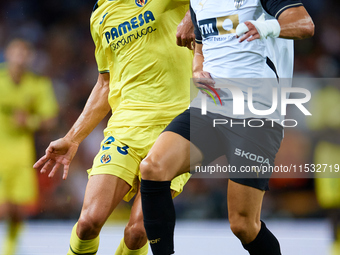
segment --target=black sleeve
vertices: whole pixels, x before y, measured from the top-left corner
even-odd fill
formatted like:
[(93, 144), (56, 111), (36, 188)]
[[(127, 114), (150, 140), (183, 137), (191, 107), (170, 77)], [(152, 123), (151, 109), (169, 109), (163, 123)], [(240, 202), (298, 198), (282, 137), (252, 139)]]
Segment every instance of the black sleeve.
[(286, 10), (287, 9), (300, 6), (303, 6), (301, 0), (261, 0), (261, 2), (262, 6), (267, 13), (276, 18), (278, 18), (282, 12)]
[(98, 1), (97, 1), (93, 8), (92, 12), (93, 12), (97, 9), (99, 5), (98, 6)]
[(196, 15), (191, 6), (190, 7), (190, 11), (192, 22), (194, 26), (195, 40), (196, 43), (201, 44), (202, 44), (202, 36), (197, 24), (197, 22)]

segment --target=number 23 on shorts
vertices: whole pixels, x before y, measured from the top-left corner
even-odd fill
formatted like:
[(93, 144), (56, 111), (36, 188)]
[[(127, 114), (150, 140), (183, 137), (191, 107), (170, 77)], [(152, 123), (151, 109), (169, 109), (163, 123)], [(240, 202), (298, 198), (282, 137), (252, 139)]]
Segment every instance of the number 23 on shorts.
[[(110, 145), (115, 141), (115, 138), (113, 136), (109, 136), (104, 142), (103, 146), (102, 147), (103, 152), (105, 150), (106, 150), (110, 149)], [(126, 145), (122, 147), (117, 146), (117, 150), (120, 154), (125, 155), (129, 154), (128, 153), (128, 148), (130, 148)]]

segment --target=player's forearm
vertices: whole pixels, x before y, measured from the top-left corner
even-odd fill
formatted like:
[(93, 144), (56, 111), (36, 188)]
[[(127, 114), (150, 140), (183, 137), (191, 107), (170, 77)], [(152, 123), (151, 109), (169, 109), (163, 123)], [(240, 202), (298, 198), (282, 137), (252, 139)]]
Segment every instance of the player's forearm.
[(314, 34), (314, 24), (311, 18), (304, 7), (300, 6), (301, 7), (291, 8), (286, 10), (279, 16), (278, 21), (281, 27), (280, 38), (291, 39), (297, 40), (312, 37)]
[(203, 71), (203, 66), (204, 58), (202, 50), (202, 44), (196, 44), (195, 49), (195, 51), (193, 61), (193, 74), (195, 74), (197, 72)]
[[(110, 109), (110, 106), (108, 102), (109, 84), (109, 79), (102, 80), (104, 79), (99, 76), (97, 83), (93, 89), (81, 114), (75, 123), (65, 137), (79, 144), (86, 138), (101, 121), (108, 113)], [(109, 75), (108, 73), (104, 75)]]

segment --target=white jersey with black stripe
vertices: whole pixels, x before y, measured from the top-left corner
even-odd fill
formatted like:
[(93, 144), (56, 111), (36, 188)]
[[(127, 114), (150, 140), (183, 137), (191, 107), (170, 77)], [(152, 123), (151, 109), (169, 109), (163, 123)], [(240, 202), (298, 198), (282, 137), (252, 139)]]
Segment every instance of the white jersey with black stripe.
[[(240, 88), (247, 99), (249, 84), (249, 78), (254, 79), (272, 78), (271, 82), (255, 81), (251, 84), (253, 95), (253, 106), (257, 109), (265, 110), (271, 107), (273, 95), (272, 88), (275, 87), (280, 91), (280, 86), (290, 86), (286, 79), (280, 78), (292, 78), (293, 74), (293, 40), (282, 39), (278, 38), (271, 38), (260, 40), (255, 40), (251, 42), (245, 41), (240, 43), (238, 38), (236, 38), (236, 27), (243, 22), (250, 20), (255, 20), (265, 13), (267, 19), (273, 19), (290, 5), (295, 4), (291, 1), (299, 3), (295, 0), (277, 0), (273, 1), (255, 0), (242, 0), (243, 4), (237, 9), (234, 0), (219, 1), (215, 0), (191, 0), (191, 7), (194, 15), (193, 20), (196, 27), (196, 39), (199, 44), (202, 39), (204, 57), (203, 70), (209, 72), (214, 79), (219, 82), (219, 78), (228, 79), (232, 79), (237, 78), (236, 86)], [(229, 117), (240, 118), (259, 117), (250, 112), (245, 101), (245, 114), (241, 116), (236, 116), (232, 110), (232, 95), (228, 89), (220, 89), (219, 94), (223, 103), (223, 107), (218, 107), (212, 99), (208, 98), (208, 111), (218, 113)], [(273, 113), (263, 117), (275, 119), (279, 122), (283, 119), (278, 109)], [(202, 107), (200, 94), (191, 104), (192, 107)], [(275, 2), (273, 6), (271, 2)], [(271, 16), (267, 11), (271, 12)]]

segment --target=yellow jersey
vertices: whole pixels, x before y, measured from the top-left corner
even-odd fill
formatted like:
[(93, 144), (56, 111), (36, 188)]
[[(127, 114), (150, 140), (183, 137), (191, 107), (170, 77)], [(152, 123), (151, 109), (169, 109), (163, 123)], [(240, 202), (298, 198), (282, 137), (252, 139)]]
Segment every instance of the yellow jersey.
[(340, 207), (340, 184), (339, 173), (336, 169), (336, 166), (339, 166), (340, 144), (339, 133), (340, 125), (340, 121), (338, 117), (340, 113), (340, 108), (339, 104), (340, 98), (340, 91), (338, 88), (329, 85), (321, 89), (313, 94), (313, 99), (311, 102), (310, 108), (313, 115), (307, 119), (309, 127), (311, 130), (320, 132), (317, 143), (315, 146), (313, 163), (318, 167), (322, 167), (315, 172), (315, 188), (318, 201), (321, 207), (327, 209)]
[[(12, 162), (16, 162), (16, 165), (20, 164), (24, 167), (32, 167), (35, 159), (35, 151), (33, 133), (34, 129), (39, 127), (40, 122), (55, 116), (57, 114), (58, 108), (51, 82), (49, 79), (37, 75), (30, 72), (24, 73), (19, 84), (14, 83), (5, 64), (0, 65), (0, 166), (8, 168)], [(17, 110), (26, 111), (29, 115), (29, 121), (31, 122), (30, 129), (18, 127), (15, 121), (15, 113)]]
[(98, 0), (91, 17), (91, 33), (96, 46), (95, 53), (99, 73), (110, 72), (110, 90), (108, 100), (112, 110), (112, 115), (108, 123), (107, 132), (119, 126), (143, 126), (167, 124), (176, 116), (182, 112), (190, 105), (190, 80), (192, 72), (192, 52), (186, 48), (177, 46), (175, 37), (178, 24), (180, 23), (189, 7), (189, 1), (161, 0)]

